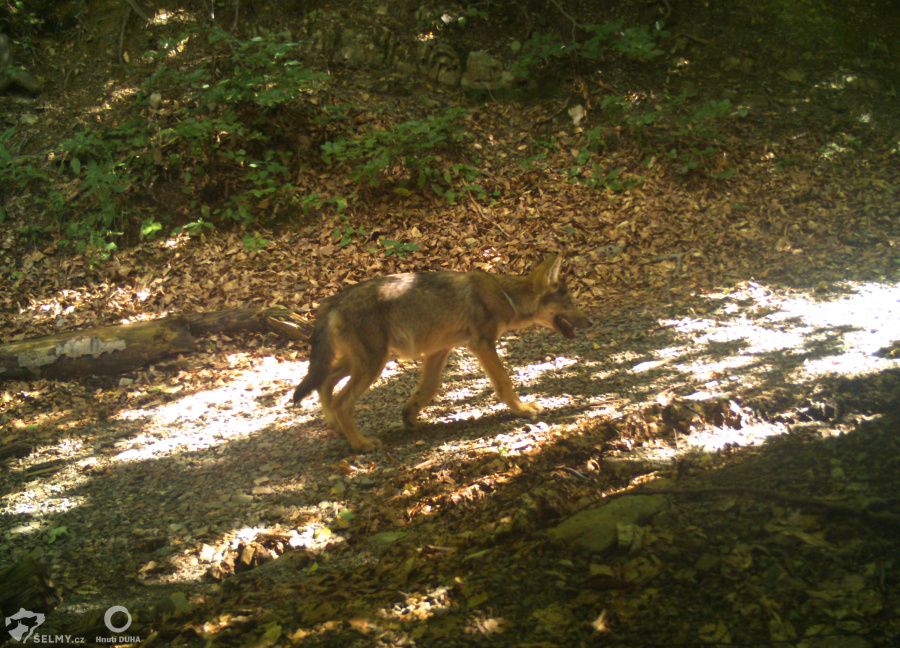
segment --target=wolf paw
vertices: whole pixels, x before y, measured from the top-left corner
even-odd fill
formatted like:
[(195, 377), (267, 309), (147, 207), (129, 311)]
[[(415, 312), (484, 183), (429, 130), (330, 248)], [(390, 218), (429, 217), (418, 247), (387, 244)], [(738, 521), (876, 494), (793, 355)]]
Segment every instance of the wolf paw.
[(540, 414), (543, 410), (542, 406), (536, 402), (519, 402), (517, 407), (511, 409), (515, 415), (526, 418), (533, 418)]
[(360, 453), (365, 453), (384, 448), (383, 447), (383, 443), (378, 439), (364, 436), (360, 436), (359, 439), (351, 443), (351, 445), (354, 451)]
[(418, 410), (413, 410), (407, 406), (403, 408), (402, 413), (402, 420), (404, 429), (408, 430), (412, 430), (416, 427), (416, 423), (419, 412)]

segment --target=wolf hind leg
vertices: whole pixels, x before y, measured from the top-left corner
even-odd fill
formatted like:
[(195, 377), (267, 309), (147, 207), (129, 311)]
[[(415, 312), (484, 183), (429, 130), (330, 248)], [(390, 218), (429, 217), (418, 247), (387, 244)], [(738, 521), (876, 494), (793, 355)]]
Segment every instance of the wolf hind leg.
[(333, 413), (337, 428), (341, 431), (353, 449), (359, 452), (367, 452), (383, 445), (380, 440), (361, 435), (354, 417), (354, 409), (357, 401), (380, 375), (387, 361), (387, 356), (379, 358), (373, 357), (366, 358), (352, 364), (350, 371), (350, 379), (347, 383), (328, 403)]
[(320, 405), (324, 419), (329, 426), (340, 431), (332, 404), (334, 388), (341, 380), (350, 374), (350, 368), (349, 364), (343, 358), (336, 366), (332, 368), (331, 372), (318, 391)]
[(425, 357), (420, 373), (418, 385), (402, 409), (402, 418), (404, 426), (409, 429), (413, 427), (420, 412), (426, 405), (432, 401), (440, 387), (443, 370), (451, 349), (445, 349)]

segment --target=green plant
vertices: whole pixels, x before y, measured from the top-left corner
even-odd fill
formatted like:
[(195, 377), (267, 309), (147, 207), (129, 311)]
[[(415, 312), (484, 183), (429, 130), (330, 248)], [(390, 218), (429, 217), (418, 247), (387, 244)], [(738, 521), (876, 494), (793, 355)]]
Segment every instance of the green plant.
[(326, 199), (317, 193), (312, 193), (300, 197), (296, 199), (296, 204), (298, 204), (303, 212), (307, 214), (313, 209), (319, 208), (326, 203)]
[(787, 156), (777, 162), (775, 169), (779, 172), (797, 164), (798, 161), (797, 158), (791, 156)]
[(740, 108), (734, 111), (730, 100), (726, 99), (719, 101), (711, 100), (702, 105), (689, 115), (680, 117), (677, 121), (678, 129), (674, 132), (674, 137), (681, 137), (690, 136), (695, 138), (710, 139), (718, 135), (717, 122), (734, 114), (743, 117), (748, 114), (747, 108)]
[(510, 48), (518, 54), (518, 58), (510, 68), (510, 73), (519, 78), (526, 78), (531, 75), (533, 70), (537, 65), (542, 64), (553, 58), (560, 57), (576, 50), (576, 46), (566, 45), (556, 33), (542, 33), (536, 32), (526, 42), (513, 41)]
[(36, 225), (21, 225), (16, 228), (19, 242), (25, 244), (35, 244), (44, 239), (45, 235), (50, 234), (44, 227)]
[(591, 188), (601, 188), (616, 192), (626, 191), (641, 186), (645, 180), (638, 176), (622, 176), (623, 168), (618, 168), (605, 172), (599, 164), (593, 164), (588, 174), (580, 167), (571, 168), (570, 175), (573, 181)]
[(442, 9), (432, 11), (418, 20), (416, 27), (418, 31), (438, 31), (450, 27), (465, 27), (470, 21), (478, 19), (487, 19), (490, 15), (483, 10), (469, 3), (463, 13), (456, 13), (452, 14)]
[(889, 49), (887, 45), (880, 39), (876, 39), (868, 43), (868, 47), (870, 55), (881, 54), (885, 55), (889, 55)]
[(703, 160), (712, 156), (719, 152), (719, 148), (712, 146), (708, 146), (701, 148), (692, 146), (683, 151), (673, 148), (668, 151), (667, 155), (672, 161), (680, 164), (678, 171), (682, 175), (687, 174), (699, 168)]
[(242, 243), (247, 250), (254, 253), (268, 246), (270, 242), (268, 239), (249, 234), (245, 234), (242, 239)]
[(589, 36), (581, 46), (581, 56), (587, 59), (597, 59), (605, 55), (609, 48), (608, 43), (613, 36), (622, 29), (624, 22), (620, 20), (605, 23), (601, 25), (590, 24), (585, 26), (585, 30)]
[(47, 540), (48, 544), (52, 544), (57, 541), (57, 540), (69, 535), (69, 532), (66, 526), (60, 526), (49, 529), (47, 533)]
[(141, 223), (140, 234), (141, 239), (148, 239), (152, 240), (158, 236), (162, 229), (162, 224), (153, 217), (148, 217)]
[(332, 232), (332, 240), (337, 243), (342, 247), (346, 247), (352, 243), (355, 237), (360, 236), (365, 236), (365, 230), (361, 227), (354, 228), (350, 225), (346, 216), (342, 216), (343, 224), (336, 227)]
[[(176, 233), (181, 230), (191, 236), (195, 236), (202, 235), (203, 231), (207, 229), (215, 229), (213, 224), (203, 218), (188, 223), (176, 229)], [(208, 215), (208, 210), (205, 211)]]
[(394, 240), (383, 240), (384, 239), (378, 241), (384, 248), (384, 254), (386, 257), (395, 256), (402, 258), (404, 257), (406, 252), (417, 251), (421, 250), (422, 248), (416, 244)]
[(463, 194), (472, 193), (477, 199), (484, 199), (487, 194), (481, 185), (472, 182), (482, 174), (480, 170), (469, 165), (458, 164), (449, 166), (443, 173), (443, 185), (433, 182), (431, 186), (433, 191), (444, 198), (450, 204), (455, 204), (457, 198)]
[(666, 32), (653, 32), (646, 26), (624, 29), (613, 45), (613, 49), (621, 53), (641, 61), (647, 61), (660, 56), (665, 53), (657, 47), (656, 40), (659, 36), (666, 35)]
[(581, 43), (565, 43), (558, 34), (536, 32), (526, 42), (513, 41), (510, 48), (519, 56), (509, 70), (517, 78), (525, 78), (531, 75), (536, 67), (544, 64), (551, 60), (576, 55), (581, 59), (592, 61), (605, 56), (611, 51), (617, 52), (639, 61), (648, 61), (664, 54), (657, 46), (657, 39), (667, 33), (658, 29), (642, 26), (622, 29), (624, 24), (621, 20), (604, 23), (600, 25), (589, 24), (582, 28), (588, 37)]
[(342, 137), (322, 145), (323, 160), (329, 165), (344, 164), (349, 167), (350, 177), (358, 181), (365, 181), (372, 187), (395, 175), (399, 176), (400, 186), (405, 186), (406, 180), (412, 180), (421, 188), (429, 184), (447, 182), (447, 178), (441, 172), (437, 154), (438, 150), (454, 145), (465, 136), (457, 121), (467, 113), (463, 108), (451, 108), (441, 115), (400, 123), (388, 129), (374, 131), (348, 139)]
[[(732, 116), (746, 116), (747, 108), (734, 109), (730, 101), (726, 99), (719, 101), (712, 100), (705, 103), (690, 113), (676, 118), (676, 128), (668, 138), (674, 145), (667, 153), (668, 158), (679, 164), (679, 173), (686, 174), (701, 168), (705, 160), (712, 157), (720, 152), (720, 146), (716, 142), (720, 137), (719, 126), (721, 121)], [(733, 167), (723, 171), (709, 172), (708, 176), (717, 179), (726, 179), (732, 177), (737, 171)]]

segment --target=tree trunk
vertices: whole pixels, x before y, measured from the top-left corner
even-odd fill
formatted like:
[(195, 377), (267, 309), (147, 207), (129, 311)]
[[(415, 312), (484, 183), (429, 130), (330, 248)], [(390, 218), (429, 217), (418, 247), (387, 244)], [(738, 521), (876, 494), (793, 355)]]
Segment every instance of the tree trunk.
[(283, 307), (251, 307), (238, 309), (205, 313), (195, 313), (149, 321), (116, 326), (109, 326), (46, 336), (0, 346), (0, 380), (24, 380), (42, 378), (69, 378), (86, 375), (126, 373), (173, 355), (193, 351), (195, 335), (214, 333), (232, 333), (243, 330), (264, 332), (270, 330), (299, 341), (306, 337), (304, 324), (294, 313)]

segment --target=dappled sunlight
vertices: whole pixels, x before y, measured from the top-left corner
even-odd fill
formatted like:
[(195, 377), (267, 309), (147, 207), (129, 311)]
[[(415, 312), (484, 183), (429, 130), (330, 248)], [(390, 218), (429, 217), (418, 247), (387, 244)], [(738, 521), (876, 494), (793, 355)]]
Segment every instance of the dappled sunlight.
[[(748, 283), (729, 293), (709, 296), (715, 301), (726, 300), (713, 317), (672, 319), (663, 323), (691, 340), (681, 348), (692, 358), (689, 362), (673, 365), (680, 370), (701, 379), (712, 379), (740, 367), (743, 380), (774, 370), (773, 360), (795, 355), (800, 366), (785, 374), (784, 380), (790, 382), (806, 381), (825, 375), (861, 376), (898, 366), (898, 361), (890, 357), (881, 357), (876, 353), (900, 339), (900, 287), (888, 284), (861, 284), (848, 282), (837, 288), (848, 293), (781, 296), (756, 284)], [(740, 313), (736, 311), (735, 304), (741, 304)]]
[[(630, 397), (606, 407), (605, 419), (624, 421), (646, 440), (627, 451), (657, 464), (693, 452), (714, 453), (730, 447), (758, 445), (770, 437), (787, 434), (791, 428), (782, 421), (792, 414), (776, 408), (803, 406), (804, 394), (814, 394), (822, 381), (860, 379), (900, 367), (897, 351), (900, 329), (900, 287), (892, 284), (846, 282), (809, 291), (786, 290), (747, 281), (733, 289), (705, 296), (706, 305), (695, 305), (696, 314), (662, 320), (647, 341), (659, 345), (642, 353), (612, 355), (620, 370), (611, 372), (600, 386)], [(584, 419), (595, 414), (599, 404), (595, 396)], [(843, 425), (822, 430), (825, 437), (847, 427)], [(754, 411), (761, 403), (767, 412), (764, 416)]]
[[(256, 362), (252, 368), (237, 372), (232, 380), (216, 388), (185, 395), (174, 400), (136, 409), (127, 409), (120, 412), (116, 418), (125, 421), (144, 421), (153, 432), (147, 432), (128, 439), (128, 448), (115, 456), (116, 461), (137, 461), (166, 455), (181, 450), (193, 451), (219, 445), (238, 438), (244, 438), (281, 421), (288, 420), (299, 423), (310, 420), (313, 414), (289, 410), (285, 407), (270, 407), (260, 412), (256, 399), (271, 393), (272, 381), (297, 379), (297, 369), (269, 357)], [(246, 361), (244, 354), (236, 354), (228, 360), (233, 364)], [(215, 415), (224, 411), (232, 412), (233, 416), (225, 418)], [(171, 434), (172, 429), (182, 430), (177, 434)], [(278, 398), (285, 397), (279, 391)]]

